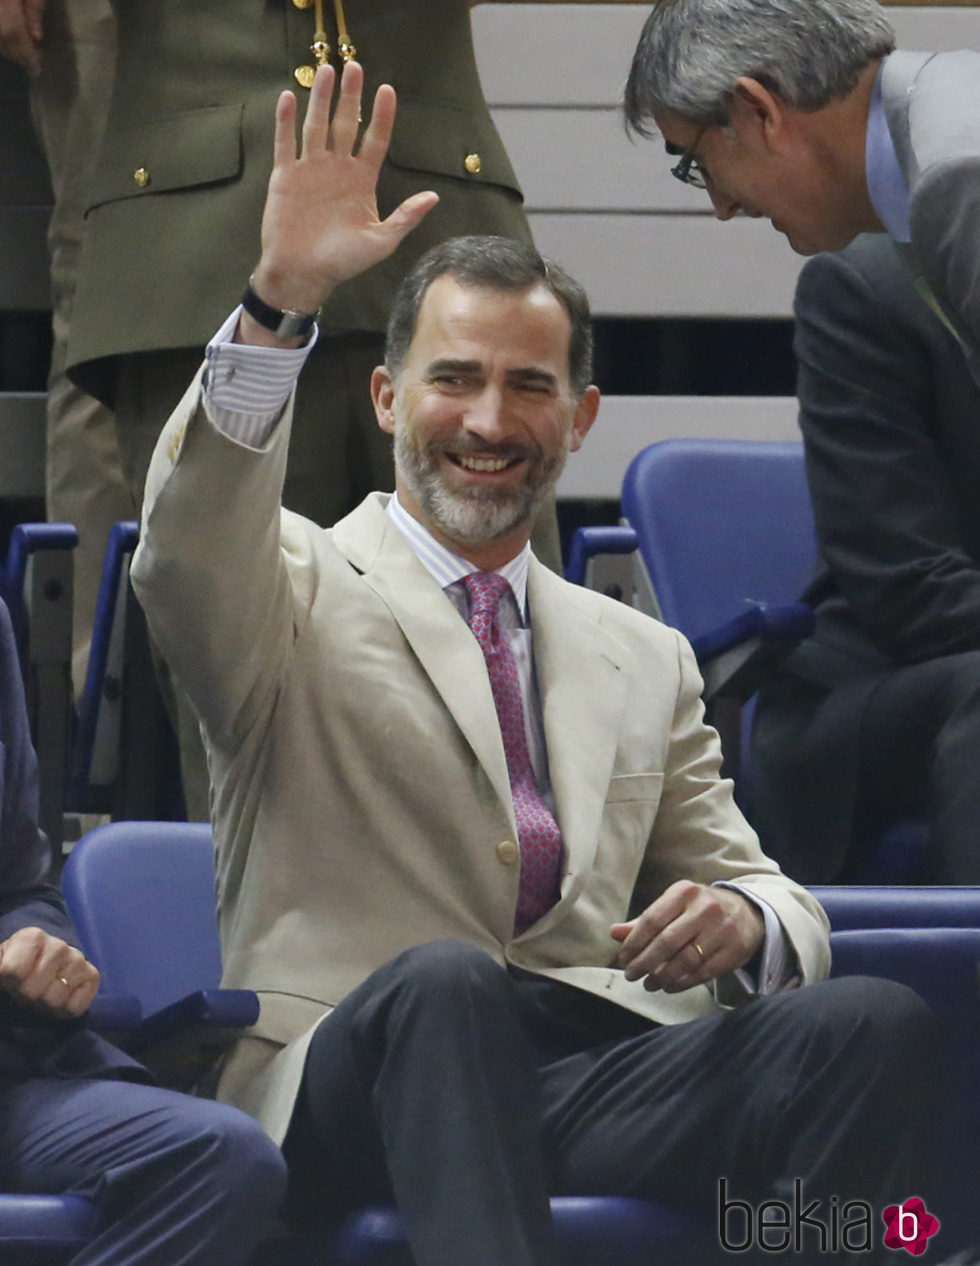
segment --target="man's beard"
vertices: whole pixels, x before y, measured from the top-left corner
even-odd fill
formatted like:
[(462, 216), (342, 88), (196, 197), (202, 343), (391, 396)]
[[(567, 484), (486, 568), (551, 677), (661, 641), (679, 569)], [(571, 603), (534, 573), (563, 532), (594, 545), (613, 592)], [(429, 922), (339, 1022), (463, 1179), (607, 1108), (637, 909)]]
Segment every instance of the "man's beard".
[[(462, 437), (451, 445), (420, 448), (412, 439), (404, 423), (397, 421), (394, 434), (394, 455), (396, 471), (405, 487), (415, 498), (430, 520), (450, 539), (469, 545), (483, 545), (499, 538), (530, 519), (539, 504), (554, 487), (564, 467), (569, 452), (568, 441), (560, 451), (548, 458), (539, 447), (512, 445), (489, 446), (477, 440)], [(471, 487), (449, 488), (437, 459), (444, 451), (459, 456), (481, 456), (500, 459), (526, 458), (528, 463), (523, 483), (503, 487)]]

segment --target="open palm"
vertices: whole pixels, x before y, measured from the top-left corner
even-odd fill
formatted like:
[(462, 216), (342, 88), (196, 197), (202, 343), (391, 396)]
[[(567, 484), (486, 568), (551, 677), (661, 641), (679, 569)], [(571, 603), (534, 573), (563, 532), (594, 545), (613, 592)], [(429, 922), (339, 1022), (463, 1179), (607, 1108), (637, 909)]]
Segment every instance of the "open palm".
[(376, 196), (378, 175), (390, 141), (396, 107), (394, 90), (387, 84), (378, 88), (370, 121), (358, 148), (357, 144), (363, 77), (361, 66), (352, 62), (344, 67), (338, 100), (331, 117), (330, 103), (335, 77), (331, 67), (320, 67), (314, 81), (303, 126), (300, 153), (296, 153), (295, 131), (296, 99), (291, 92), (283, 92), (277, 107), (273, 166), (262, 224), (262, 258), (256, 273), (256, 288), (268, 303), (313, 312), (336, 285), (387, 257), (438, 200), (435, 192), (421, 192), (406, 200), (383, 221), (379, 218)]

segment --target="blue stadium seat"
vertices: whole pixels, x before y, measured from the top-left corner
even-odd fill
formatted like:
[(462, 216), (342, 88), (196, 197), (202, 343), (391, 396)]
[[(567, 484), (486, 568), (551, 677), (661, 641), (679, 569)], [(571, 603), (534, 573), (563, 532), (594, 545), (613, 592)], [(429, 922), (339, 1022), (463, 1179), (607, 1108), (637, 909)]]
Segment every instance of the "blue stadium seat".
[(206, 1076), (232, 1040), (258, 1017), (258, 998), (249, 990), (222, 990), (210, 829), (207, 824), (127, 822), (96, 828), (76, 844), (66, 862), (61, 885), (85, 954), (101, 969), (101, 988), (91, 1012), (94, 1025), (112, 1032), (124, 1047), (149, 1065), (163, 1083), (184, 1090)]
[(69, 1261), (90, 1239), (95, 1229), (97, 1211), (90, 1202), (79, 1196), (0, 1194), (0, 1266), (58, 1266)]

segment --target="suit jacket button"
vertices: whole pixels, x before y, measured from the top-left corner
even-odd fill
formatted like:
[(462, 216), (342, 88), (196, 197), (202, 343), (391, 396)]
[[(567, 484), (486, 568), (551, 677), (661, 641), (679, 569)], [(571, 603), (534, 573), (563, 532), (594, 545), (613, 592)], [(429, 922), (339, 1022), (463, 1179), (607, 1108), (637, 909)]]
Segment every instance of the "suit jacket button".
[(482, 159), (480, 155), (474, 152), (467, 155), (464, 160), (464, 166), (466, 171), (471, 174), (478, 174), (482, 168)]
[(150, 175), (147, 169), (140, 167), (133, 172), (133, 178), (136, 184), (141, 188), (146, 187), (150, 181)]
[(497, 845), (496, 852), (499, 861), (504, 865), (511, 866), (515, 864), (519, 857), (519, 848), (517, 844), (510, 840), (505, 840)]

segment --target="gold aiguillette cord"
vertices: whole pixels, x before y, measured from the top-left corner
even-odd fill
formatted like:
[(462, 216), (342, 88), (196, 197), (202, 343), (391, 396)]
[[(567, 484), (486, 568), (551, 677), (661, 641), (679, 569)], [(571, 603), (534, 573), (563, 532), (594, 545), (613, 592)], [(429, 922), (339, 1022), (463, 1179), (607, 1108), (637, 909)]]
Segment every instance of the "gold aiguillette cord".
[(334, 0), (335, 16), (338, 35), (338, 50), (344, 63), (355, 59), (357, 55), (357, 50), (350, 38), (347, 26), (343, 0)]
[[(313, 0), (315, 12), (315, 27), (311, 49), (316, 65), (298, 67), (295, 72), (295, 77), (300, 84), (307, 89), (311, 87), (315, 76), (316, 66), (328, 64), (331, 52), (325, 25), (323, 0)], [(344, 63), (353, 60), (358, 54), (349, 34), (343, 0), (334, 0), (334, 8), (337, 31), (337, 50)], [(296, 7), (309, 8), (309, 0), (300, 0)]]

